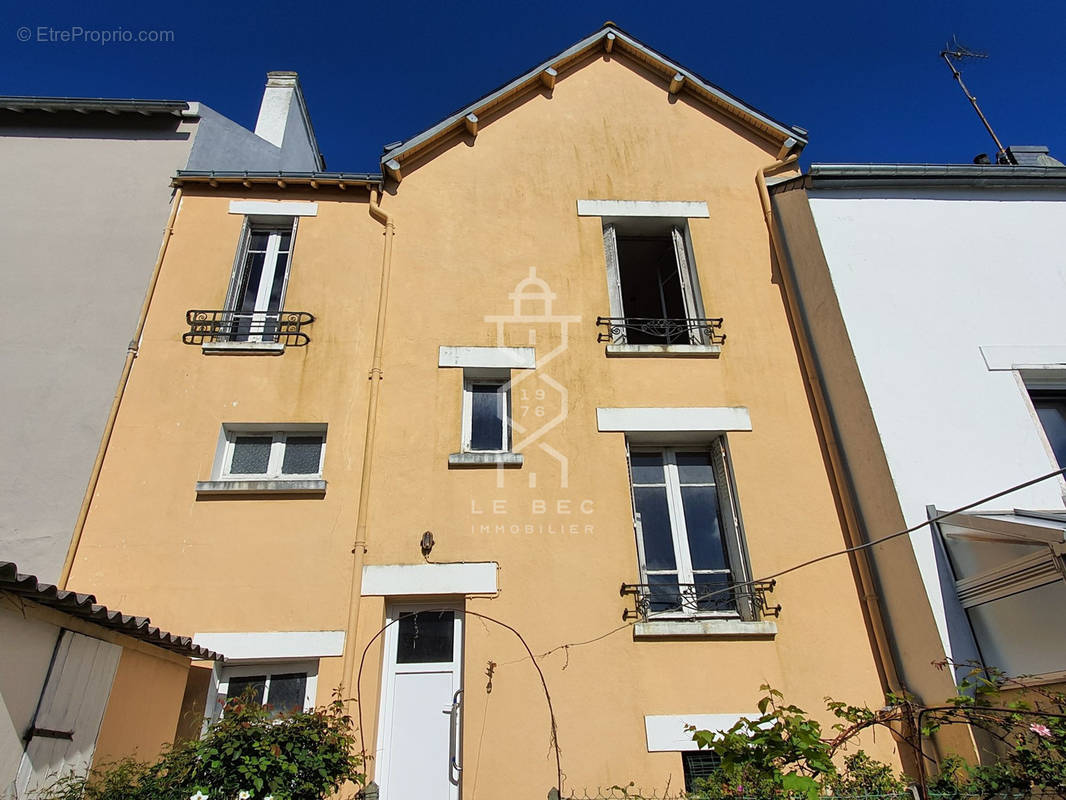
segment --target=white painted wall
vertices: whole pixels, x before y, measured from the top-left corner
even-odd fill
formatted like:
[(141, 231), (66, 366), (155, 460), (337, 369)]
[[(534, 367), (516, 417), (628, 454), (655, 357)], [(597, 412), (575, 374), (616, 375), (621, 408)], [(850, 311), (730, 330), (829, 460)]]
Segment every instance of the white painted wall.
[[(926, 505), (951, 509), (1057, 468), (1016, 370), (990, 370), (980, 348), (992, 346), (1046, 347), (1066, 345), (1066, 194), (994, 190), (873, 193), (868, 190), (811, 192), (811, 207), (847, 328), (908, 525), (926, 520)], [(948, 654), (948, 622), (962, 611), (941, 597), (931, 535), (926, 528), (911, 539)], [(1061, 479), (1047, 481), (989, 504), (993, 508), (1062, 509), (1065, 484)]]
[(46, 678), (54, 647), (60, 631), (58, 627), (24, 616), (14, 606), (0, 603), (0, 798), (13, 794), (13, 784), (24, 753), (23, 736), (29, 727)]

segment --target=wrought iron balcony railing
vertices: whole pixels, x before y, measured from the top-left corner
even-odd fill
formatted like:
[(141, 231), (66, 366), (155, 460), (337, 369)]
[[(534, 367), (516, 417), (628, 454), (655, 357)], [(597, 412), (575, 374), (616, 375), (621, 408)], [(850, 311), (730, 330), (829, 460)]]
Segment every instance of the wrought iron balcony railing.
[(779, 616), (781, 605), (769, 606), (767, 595), (775, 588), (776, 580), (747, 582), (713, 581), (695, 584), (660, 583), (650, 584), (622, 584), (620, 590), (621, 597), (632, 596), (634, 607), (625, 609), (622, 616), (623, 621), (635, 619), (645, 622), (656, 618), (675, 619), (693, 619), (734, 614), (747, 621), (757, 621), (766, 616)]
[(256, 342), (277, 343), (293, 346), (305, 346), (310, 340), (304, 328), (316, 319), (311, 313), (298, 311), (242, 312), (230, 310), (188, 310), (185, 318), (190, 327), (181, 338), (187, 344)]
[(683, 318), (597, 317), (597, 325), (607, 329), (598, 333), (598, 341), (616, 344), (673, 344), (722, 345), (727, 337), (720, 331), (724, 318)]

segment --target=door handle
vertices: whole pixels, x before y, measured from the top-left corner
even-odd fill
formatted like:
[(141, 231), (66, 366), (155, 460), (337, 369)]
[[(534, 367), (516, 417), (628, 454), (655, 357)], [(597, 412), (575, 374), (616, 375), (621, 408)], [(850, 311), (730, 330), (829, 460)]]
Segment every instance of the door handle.
[(455, 778), (454, 783), (458, 783), (458, 779), (461, 774), (463, 768), (458, 759), (459, 752), (459, 733), (458, 729), (459, 717), (462, 701), (463, 689), (458, 689), (453, 695), (452, 704), (449, 714), (450, 718), (449, 753), (449, 770), (455, 772)]

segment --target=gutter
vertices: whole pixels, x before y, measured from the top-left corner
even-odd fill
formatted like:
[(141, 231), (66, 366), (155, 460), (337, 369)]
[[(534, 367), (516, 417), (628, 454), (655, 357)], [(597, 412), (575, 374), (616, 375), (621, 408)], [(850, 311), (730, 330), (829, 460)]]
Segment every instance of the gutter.
[(384, 336), (387, 318), (387, 307), (391, 276), (391, 264), (395, 226), (392, 216), (379, 206), (383, 191), (378, 187), (377, 194), (371, 193), (369, 204), (369, 214), (384, 226), (384, 239), (372, 360), (367, 376), (370, 384), (361, 472), (355, 537), (351, 551), (352, 562), (341, 676), (342, 684), (351, 692), (358, 693), (355, 651), (362, 587), (362, 570), (367, 550), (369, 502), (380, 388), (384, 376), (382, 369)]

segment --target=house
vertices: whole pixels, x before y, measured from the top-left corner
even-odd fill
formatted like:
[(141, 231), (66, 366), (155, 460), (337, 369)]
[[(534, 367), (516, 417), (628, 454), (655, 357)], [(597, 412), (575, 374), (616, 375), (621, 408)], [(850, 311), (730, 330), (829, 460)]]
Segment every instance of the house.
[[(210, 718), (224, 698), (252, 687), (267, 704), (293, 709), (325, 702), (338, 685), (352, 699), (371, 773), (383, 798), (543, 797), (548, 790), (627, 784), (676, 791), (711, 766), (684, 726), (725, 727), (755, 710), (764, 683), (816, 713), (827, 693), (880, 707), (892, 673), (847, 558), (830, 559), (775, 582), (763, 577), (847, 545), (765, 227), (755, 175), (803, 148), (806, 134), (759, 111), (609, 24), (382, 156), (382, 173), (181, 171), (175, 176), (181, 206), (167, 235), (140, 347), (74, 560), (69, 586), (94, 586), (107, 601), (147, 606), (165, 624), (195, 631), (195, 642), (228, 655), (211, 668), (201, 706)], [(871, 755), (899, 764), (892, 740), (863, 740)]]
[(1051, 684), (1066, 680), (1066, 627), (1054, 609), (1066, 601), (1063, 554), (1066, 549), (1066, 485), (1061, 474), (1030, 482), (1066, 466), (1066, 266), (1059, 234), (1066, 222), (1066, 169), (1041, 147), (1010, 148), (1012, 165), (943, 165), (849, 164), (813, 165), (807, 175), (784, 180), (771, 187), (775, 235), (779, 238), (798, 332), (807, 341), (836, 458), (847, 478), (840, 487), (864, 542), (935, 519), (909, 536), (868, 549), (906, 683), (918, 690), (932, 657), (998, 668), (1034, 683)]
[(48, 785), (70, 770), (77, 772), (127, 756), (151, 757), (177, 737), (195, 735), (199, 722), (183, 706), (191, 660), (217, 659), (220, 655), (152, 625), (147, 617), (134, 617), (98, 604), (92, 595), (59, 590), (19, 571), (12, 562), (0, 562), (0, 733), (0, 797), (22, 797)]
[(0, 234), (6, 244), (0, 291), (8, 306), (7, 332), (0, 346), (6, 385), (0, 404), (4, 419), (19, 421), (0, 431), (0, 450), (19, 457), (5, 459), (0, 471), (0, 551), (43, 580), (64, 584), (71, 565), (65, 562), (73, 531), (80, 531), (117, 406), (116, 382), (120, 392), (137, 351), (143, 300), (169, 214), (174, 210), (169, 179), (179, 169), (261, 169), (316, 170), (323, 166), (296, 74), (270, 72), (254, 134), (205, 105), (183, 101), (0, 96), (0, 157), (4, 165), (4, 191), (0, 191)]

